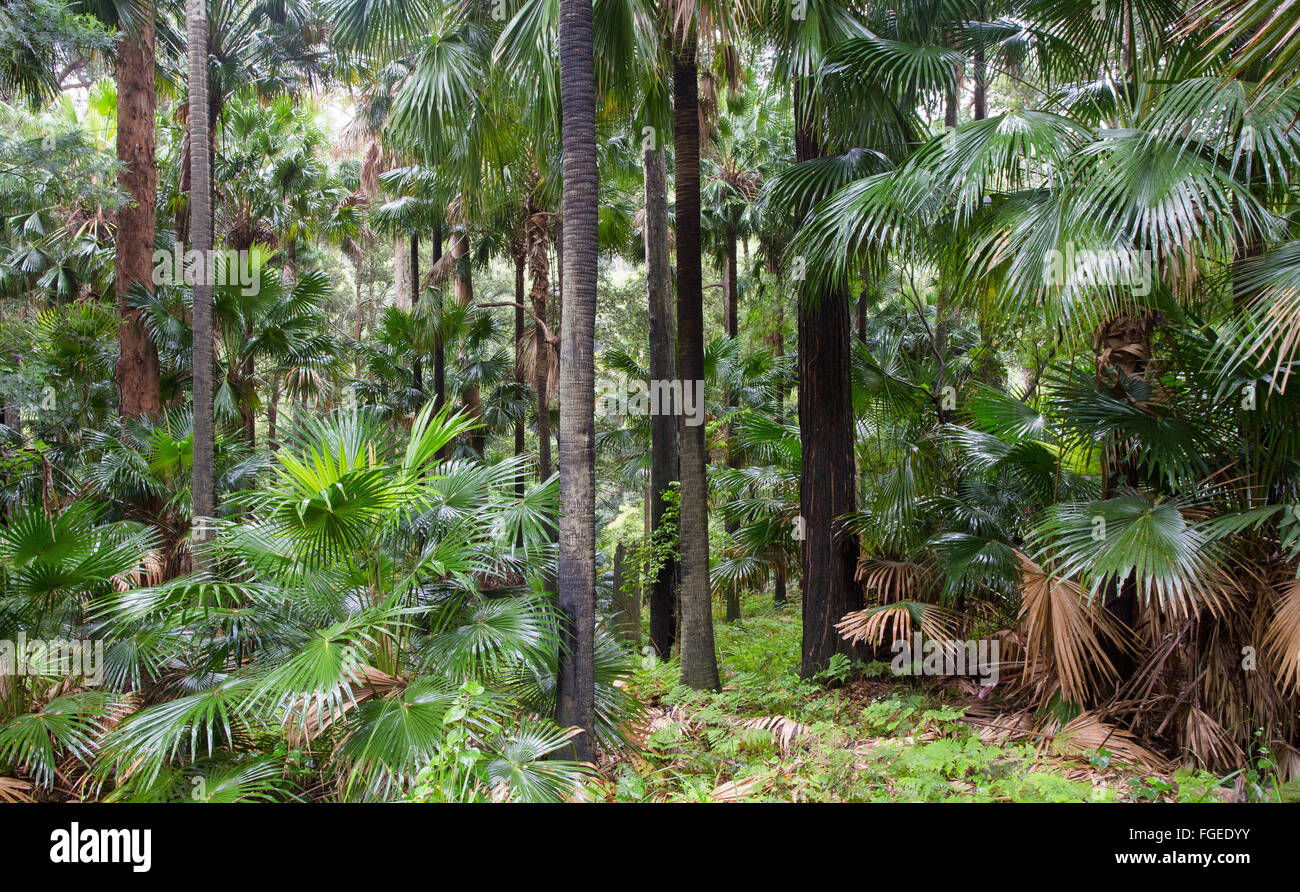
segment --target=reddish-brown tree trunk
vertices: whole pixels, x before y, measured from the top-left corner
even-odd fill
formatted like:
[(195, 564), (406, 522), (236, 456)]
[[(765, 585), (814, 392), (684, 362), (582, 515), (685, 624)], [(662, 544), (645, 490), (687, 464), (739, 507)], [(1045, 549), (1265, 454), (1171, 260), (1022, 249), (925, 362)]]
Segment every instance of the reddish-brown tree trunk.
[(143, 5), (144, 20), (136, 34), (126, 30), (119, 41), (117, 64), (117, 157), (123, 166), (118, 181), (128, 198), (117, 213), (116, 298), (120, 316), (118, 333), (119, 353), (115, 371), (121, 418), (132, 418), (144, 415), (155, 419), (161, 412), (160, 367), (157, 349), (148, 336), (138, 311), (127, 303), (131, 291), (141, 286), (151, 292), (156, 219), (157, 168), (155, 149), (155, 34), (152, 3)]

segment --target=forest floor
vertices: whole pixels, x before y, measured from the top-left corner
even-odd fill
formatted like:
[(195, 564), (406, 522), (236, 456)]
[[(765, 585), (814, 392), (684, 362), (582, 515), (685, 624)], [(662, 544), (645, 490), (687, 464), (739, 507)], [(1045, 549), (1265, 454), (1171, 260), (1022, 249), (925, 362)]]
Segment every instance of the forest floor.
[(677, 684), (679, 665), (645, 655), (629, 686), (646, 707), (633, 735), (640, 748), (603, 759), (597, 790), (608, 801), (1222, 801), (1235, 797), (1231, 781), (1207, 772), (1188, 769), (1142, 770), (1102, 748), (1076, 749), (1040, 735), (993, 733), (970, 715), (980, 708), (973, 691), (924, 679), (897, 680), (844, 666), (837, 676), (806, 681), (799, 678), (800, 614), (797, 606), (773, 607), (769, 598), (754, 596), (743, 603), (743, 619), (729, 623), (714, 619), (724, 689), (718, 693), (697, 692)]

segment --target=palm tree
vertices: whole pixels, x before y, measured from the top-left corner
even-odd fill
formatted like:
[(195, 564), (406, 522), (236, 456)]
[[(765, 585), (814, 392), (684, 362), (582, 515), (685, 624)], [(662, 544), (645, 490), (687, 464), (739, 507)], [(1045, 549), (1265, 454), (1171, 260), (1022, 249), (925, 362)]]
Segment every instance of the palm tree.
[[(670, 269), (665, 151), (662, 143), (644, 152), (645, 206), (645, 248), (647, 268), (647, 294), (649, 314), (650, 380), (675, 380), (676, 374), (671, 273)], [(662, 527), (668, 506), (666, 494), (678, 479), (677, 418), (671, 414), (661, 413), (652, 417), (649, 526), (652, 533)], [(657, 565), (657, 571), (650, 585), (650, 642), (662, 659), (669, 659), (677, 634), (675, 585), (677, 572), (676, 549), (672, 549), (668, 557)]]
[(193, 282), (193, 355), (194, 451), (192, 495), (195, 539), (200, 548), (207, 537), (207, 525), (215, 515), (213, 301), (213, 217), (211, 182), (211, 145), (208, 128), (206, 0), (187, 0), (186, 14), (188, 70), (191, 234), (193, 247), (201, 261)]
[[(684, 390), (705, 379), (700, 214), (700, 144), (696, 53), (698, 30), (693, 13), (688, 20), (675, 24), (673, 55), (673, 100), (675, 160), (675, 209), (677, 265), (677, 371)], [(680, 509), (681, 585), (679, 595), (681, 682), (698, 690), (720, 689), (712, 624), (712, 604), (709, 571), (707, 454), (704, 425), (680, 425)]]
[(561, 502), (559, 538), (558, 603), (563, 621), (557, 682), (556, 718), (559, 724), (578, 727), (588, 733), (574, 739), (574, 753), (583, 761), (593, 756), (595, 591), (594, 339), (598, 251), (598, 193), (592, 0), (561, 0), (559, 34), (561, 69), (564, 234), (562, 312), (559, 451)]

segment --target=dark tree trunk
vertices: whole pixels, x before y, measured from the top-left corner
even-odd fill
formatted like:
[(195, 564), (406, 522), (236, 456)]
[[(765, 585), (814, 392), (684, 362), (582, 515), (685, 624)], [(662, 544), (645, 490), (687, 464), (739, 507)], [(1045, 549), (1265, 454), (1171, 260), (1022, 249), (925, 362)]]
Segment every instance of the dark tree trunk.
[[(417, 310), (420, 294), (419, 235), (411, 234), (409, 242), (409, 269), (410, 283), (409, 287), (410, 305), (413, 312)], [(423, 398), (424, 390), (422, 356), (417, 352), (412, 364), (413, 385)]]
[[(674, 49), (673, 93), (676, 158), (675, 178), (678, 291), (678, 373), (685, 391), (704, 379), (704, 338), (701, 252), (698, 93), (695, 36), (693, 32)], [(720, 689), (713, 634), (709, 560), (705, 425), (682, 424), (680, 428), (681, 531), (680, 646), (682, 682), (693, 689)]]
[[(834, 627), (847, 613), (861, 608), (864, 600), (855, 579), (858, 547), (855, 537), (839, 534), (839, 520), (854, 509), (855, 497), (854, 423), (851, 403), (850, 330), (847, 296), (805, 282), (798, 305), (798, 401), (802, 451), (800, 503), (805, 538), (802, 544), (803, 634), (801, 673), (805, 679), (828, 667), (832, 654), (858, 655), (857, 650), (841, 638)], [(821, 148), (817, 133), (815, 99), (810, 83), (796, 81), (795, 123), (797, 161), (802, 162), (820, 156)]]
[[(974, 54), (973, 115), (974, 120), (985, 120), (986, 113), (987, 67), (983, 45), (976, 47)], [(979, 21), (984, 21), (985, 13), (985, 3), (981, 1), (978, 6)]]
[(620, 540), (616, 546), (613, 563), (612, 626), (617, 635), (635, 651), (640, 648), (640, 595), (634, 580), (630, 579), (626, 545)]
[(278, 415), (278, 404), (280, 397), (281, 378), (279, 372), (275, 372), (272, 377), (267, 410), (267, 437), (268, 445), (271, 451), (277, 451), (279, 446), (277, 433)]
[[(668, 381), (676, 377), (672, 288), (669, 252), (665, 157), (662, 146), (643, 154), (646, 203), (645, 231), (649, 322), (650, 372), (652, 380)], [(651, 538), (661, 529), (667, 504), (665, 495), (678, 479), (677, 421), (674, 415), (659, 412), (651, 417), (651, 474), (649, 516)], [(664, 659), (669, 659), (676, 637), (676, 587), (677, 561), (670, 555), (659, 567), (655, 577), (650, 583), (650, 640), (657, 654)], [(671, 547), (674, 555), (677, 547), (675, 537)]]
[[(735, 227), (728, 227), (726, 233), (725, 259), (723, 274), (723, 285), (725, 304), (725, 320), (727, 337), (734, 341), (738, 338), (738, 313), (737, 236)], [(730, 622), (741, 619), (740, 590), (737, 584), (731, 583), (726, 586), (726, 604), (725, 621)], [(732, 468), (741, 468), (740, 450), (731, 424), (729, 422), (726, 433), (727, 465)], [(726, 531), (729, 539), (733, 539), (738, 528), (736, 521), (729, 519), (726, 523)], [(729, 391), (726, 395), (726, 403), (729, 409), (735, 409), (735, 394)]]
[[(515, 363), (514, 382), (522, 388), (524, 381), (523, 367), (520, 361), (521, 345), (524, 337), (525, 327), (524, 307), (525, 291), (526, 254), (521, 248), (515, 255), (515, 266), (514, 349)], [(522, 414), (514, 423), (514, 456), (519, 457), (525, 454), (525, 420)], [(516, 480), (515, 490), (518, 497), (523, 498), (526, 486), (525, 481), (522, 475)]]
[(560, 48), (562, 115), (562, 156), (566, 238), (562, 269), (563, 292), (560, 373), (560, 428), (561, 504), (558, 582), (558, 607), (563, 617), (555, 715), (559, 725), (580, 727), (586, 732), (573, 740), (573, 754), (586, 761), (594, 755), (594, 641), (595, 607), (594, 332), (596, 312), (598, 244), (598, 191), (595, 124), (595, 91), (591, 0), (560, 0)]
[(151, 292), (156, 220), (157, 167), (155, 148), (155, 29), (152, 3), (145, 3), (141, 11), (144, 17), (138, 32), (125, 31), (119, 41), (116, 70), (117, 88), (117, 158), (122, 165), (118, 183), (129, 198), (118, 210), (115, 281), (117, 303), (121, 321), (118, 330), (119, 354), (115, 368), (121, 418), (156, 417), (161, 413), (160, 364), (156, 347), (150, 340), (140, 318), (140, 311), (129, 306), (128, 296), (137, 284)]
[[(787, 603), (787, 568), (785, 558), (779, 558), (773, 568), (774, 586), (774, 606), (781, 607)], [(784, 357), (784, 295), (778, 295), (777, 316), (773, 332), (770, 339), (773, 355), (777, 359)], [(778, 378), (777, 391), (778, 421), (784, 423), (784, 413), (781, 408), (785, 398), (785, 388)]]
[(546, 327), (543, 323), (547, 318), (550, 291), (549, 246), (548, 231), (539, 213), (535, 211), (529, 215), (525, 230), (531, 284), (530, 297), (534, 318), (534, 383), (537, 399), (538, 457), (539, 479), (545, 481), (552, 474), (550, 399), (550, 378), (551, 348), (546, 336)]
[[(435, 291), (435, 305), (438, 317), (437, 323), (438, 329), (434, 344), (434, 388), (435, 412), (441, 411), (445, 404), (446, 373), (445, 368), (445, 347), (441, 330), (442, 324), (441, 316), (443, 307), (443, 292), (440, 286)], [(442, 237), (442, 220), (435, 221), (433, 232), (432, 263), (436, 264), (443, 256)], [(445, 446), (437, 452), (439, 458), (445, 458), (447, 450)]]

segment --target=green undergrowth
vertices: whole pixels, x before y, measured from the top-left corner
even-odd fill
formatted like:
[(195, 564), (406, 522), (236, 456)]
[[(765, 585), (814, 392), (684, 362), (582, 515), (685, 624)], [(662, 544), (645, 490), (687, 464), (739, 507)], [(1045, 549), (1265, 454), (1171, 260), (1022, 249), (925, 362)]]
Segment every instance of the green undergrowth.
[(796, 607), (774, 608), (767, 597), (752, 595), (744, 600), (742, 621), (714, 623), (724, 690), (715, 693), (694, 691), (678, 684), (678, 661), (663, 662), (646, 653), (628, 687), (650, 708), (642, 752), (623, 760), (611, 769), (607, 797), (617, 801), (1006, 801), (1031, 802), (1148, 801), (1208, 801), (1223, 798), (1222, 779), (1206, 772), (1184, 771), (1169, 777), (1153, 777), (1127, 770), (1105, 752), (1074, 760), (1042, 755), (1030, 742), (986, 743), (961, 718), (965, 707), (944, 702), (938, 691), (923, 681), (890, 683), (880, 664), (851, 666), (837, 661), (830, 672), (812, 681), (799, 679), (800, 615)]

